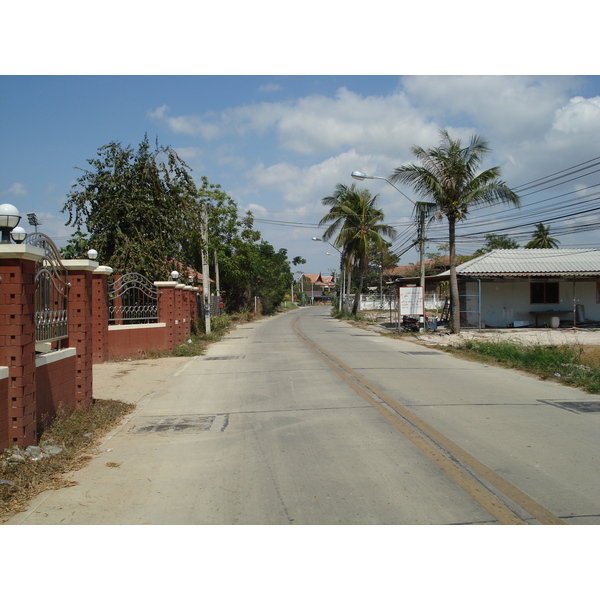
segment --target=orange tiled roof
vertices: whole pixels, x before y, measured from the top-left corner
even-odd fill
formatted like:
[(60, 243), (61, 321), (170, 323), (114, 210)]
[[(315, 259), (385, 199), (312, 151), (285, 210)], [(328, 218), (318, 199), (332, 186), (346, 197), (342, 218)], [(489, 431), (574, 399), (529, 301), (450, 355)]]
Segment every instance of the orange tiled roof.
[(312, 284), (316, 285), (320, 285), (322, 286), (326, 285), (330, 286), (335, 284), (335, 278), (332, 276), (322, 276), (320, 272), (319, 274), (304, 274), (304, 277), (308, 277)]

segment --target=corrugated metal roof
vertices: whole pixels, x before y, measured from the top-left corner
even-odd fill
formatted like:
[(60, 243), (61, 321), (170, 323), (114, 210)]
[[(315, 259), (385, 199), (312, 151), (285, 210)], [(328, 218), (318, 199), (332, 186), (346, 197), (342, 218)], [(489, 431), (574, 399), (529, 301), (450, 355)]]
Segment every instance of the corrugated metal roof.
[[(501, 249), (495, 250), (457, 266), (457, 274), (464, 276), (514, 276), (518, 277), (527, 276), (600, 276), (600, 250), (592, 249), (521, 249)], [(450, 275), (448, 270), (440, 275)]]

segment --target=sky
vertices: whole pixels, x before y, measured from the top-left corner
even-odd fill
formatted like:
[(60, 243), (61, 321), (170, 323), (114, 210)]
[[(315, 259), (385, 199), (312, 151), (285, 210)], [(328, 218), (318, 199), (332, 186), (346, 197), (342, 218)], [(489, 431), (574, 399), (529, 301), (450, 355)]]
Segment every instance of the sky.
[[(301, 256), (308, 261), (297, 270), (327, 274), (339, 266), (336, 252), (330, 245), (311, 241), (325, 230), (317, 226), (326, 211), (321, 199), (333, 193), (337, 184), (351, 185), (353, 170), (389, 178), (394, 168), (413, 161), (412, 146), (435, 147), (442, 127), (466, 143), (474, 133), (483, 137), (492, 149), (482, 167), (501, 166), (501, 179), (514, 188), (569, 169), (558, 184), (523, 194), (521, 209), (474, 211), (463, 225), (476, 239), (459, 238), (458, 251), (466, 254), (483, 245), (484, 233), (514, 234), (522, 246), (533, 234), (534, 221), (560, 217), (547, 223), (563, 247), (600, 247), (600, 221), (594, 209), (600, 180), (593, 159), (600, 157), (600, 76), (364, 75), (193, 75), (189, 76), (97, 75), (5, 75), (0, 77), (0, 113), (2, 126), (0, 202), (14, 204), (23, 215), (22, 224), (29, 232), (26, 214), (35, 212), (44, 224), (39, 229), (52, 237), (59, 246), (64, 245), (74, 229), (65, 226), (66, 215), (61, 212), (66, 196), (99, 147), (112, 141), (136, 147), (145, 135), (175, 149), (198, 181), (204, 174), (211, 183), (218, 184), (239, 204), (240, 211), (251, 210), (255, 217), (255, 226), (276, 249), (287, 248), (289, 258)], [(411, 202), (384, 180), (357, 182), (378, 197), (378, 205), (399, 234), (393, 248), (403, 252), (415, 236)], [(427, 252), (435, 253), (446, 240), (446, 223), (429, 227)], [(402, 256), (402, 265), (418, 260), (414, 248)], [(398, 186), (410, 199), (419, 199), (410, 188)]]

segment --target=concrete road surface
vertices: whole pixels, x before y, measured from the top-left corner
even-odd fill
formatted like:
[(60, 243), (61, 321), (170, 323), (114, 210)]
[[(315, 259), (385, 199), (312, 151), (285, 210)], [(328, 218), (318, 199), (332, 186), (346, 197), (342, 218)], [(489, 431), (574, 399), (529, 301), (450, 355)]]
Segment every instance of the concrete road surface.
[[(100, 450), (85, 468), (68, 476), (79, 484), (42, 494), (32, 502), (29, 510), (11, 517), (9, 524), (455, 524), (543, 523), (600, 524), (599, 413), (588, 412), (600, 398), (515, 372), (457, 359), (437, 350), (402, 341), (388, 339), (330, 318), (329, 307), (309, 307), (238, 327), (200, 358), (158, 360), (150, 375), (119, 388), (120, 399), (137, 401), (137, 410), (101, 443)], [(105, 367), (121, 372), (123, 382), (136, 380), (125, 362)]]

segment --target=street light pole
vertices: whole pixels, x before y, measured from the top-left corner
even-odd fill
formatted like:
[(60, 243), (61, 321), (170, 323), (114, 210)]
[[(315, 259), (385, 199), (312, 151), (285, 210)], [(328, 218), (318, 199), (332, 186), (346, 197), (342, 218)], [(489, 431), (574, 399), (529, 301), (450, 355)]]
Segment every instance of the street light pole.
[[(419, 210), (419, 214), (418, 237), (419, 241), (420, 263), (420, 285), (422, 289), (424, 299), (425, 291), (425, 265), (424, 261), (425, 241), (425, 214), (423, 210)], [(375, 179), (384, 180), (400, 193), (416, 207), (416, 203), (397, 187), (388, 179), (381, 176), (370, 175), (357, 171), (351, 173), (352, 178), (361, 181), (365, 179)]]
[(202, 273), (203, 279), (202, 283), (203, 291), (204, 309), (205, 331), (206, 334), (211, 333), (210, 308), (210, 282), (208, 256), (208, 226), (206, 204), (204, 201), (201, 208), (201, 228), (202, 250)]

